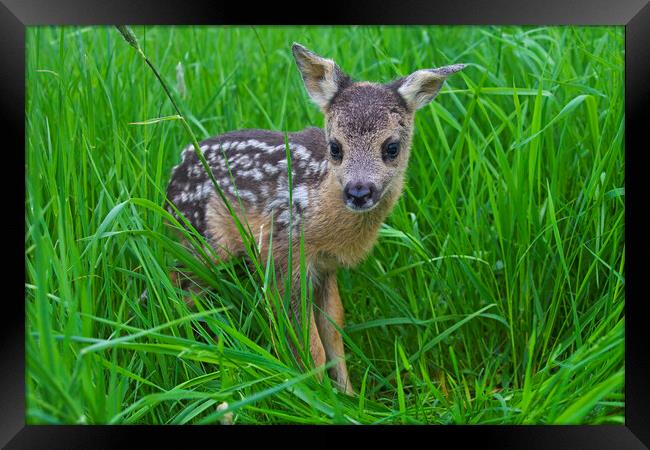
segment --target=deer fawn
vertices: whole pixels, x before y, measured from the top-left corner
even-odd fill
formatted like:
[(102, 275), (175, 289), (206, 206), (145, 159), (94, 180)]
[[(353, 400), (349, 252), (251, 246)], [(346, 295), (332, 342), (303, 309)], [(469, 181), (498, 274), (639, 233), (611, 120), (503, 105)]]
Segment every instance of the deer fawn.
[[(342, 337), (337, 328), (343, 328), (343, 308), (337, 287), (336, 274), (337, 266), (355, 266), (367, 255), (376, 241), (379, 228), (401, 195), (410, 148), (415, 111), (429, 103), (439, 92), (446, 78), (464, 68), (463, 63), (419, 71), (387, 84), (353, 81), (331, 60), (320, 57), (299, 44), (293, 44), (292, 50), (307, 91), (325, 115), (325, 129), (310, 127), (298, 132), (288, 133), (287, 144), (283, 133), (263, 130), (243, 130), (230, 132), (201, 141), (200, 148), (216, 179), (240, 220), (248, 225), (254, 236), (260, 236), (260, 255), (266, 255), (269, 233), (273, 233), (271, 250), (275, 265), (284, 274), (293, 273), (292, 308), (297, 309), (299, 296), (299, 257), (293, 258), (292, 267), (288, 267), (289, 245), (295, 255), (299, 255), (299, 232), (289, 241), (289, 226), (302, 231), (304, 238), (304, 255), (309, 279), (314, 287), (313, 304), (309, 305), (309, 350), (317, 367), (331, 360), (336, 361), (330, 372), (340, 390), (349, 394), (353, 393), (346, 366)], [(174, 168), (166, 196), (197, 230), (204, 235), (219, 257), (224, 260), (245, 253), (245, 244), (230, 213), (215, 191), (192, 146), (182, 151), (182, 162)], [(290, 150), (292, 173), (292, 201), (290, 205), (286, 144)]]

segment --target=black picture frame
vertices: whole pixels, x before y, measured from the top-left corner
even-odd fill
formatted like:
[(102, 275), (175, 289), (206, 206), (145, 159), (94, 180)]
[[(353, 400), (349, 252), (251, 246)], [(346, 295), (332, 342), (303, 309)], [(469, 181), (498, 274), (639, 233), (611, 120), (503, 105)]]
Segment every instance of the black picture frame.
[[(551, 0), (524, 4), (515, 0), (432, 2), (407, 0), (337, 4), (333, 3), (281, 7), (275, 3), (248, 5), (235, 3), (139, 0), (117, 3), (97, 0), (0, 0), (0, 116), (5, 129), (3, 138), (11, 137), (13, 142), (7, 143), (3, 155), (12, 158), (2, 178), (5, 207), (11, 209), (11, 214), (5, 214), (4, 224), (15, 233), (24, 228), (25, 187), (24, 174), (13, 168), (25, 163), (25, 26), (38, 25), (180, 24), (425, 24), (611, 25), (625, 25), (625, 143), (625, 165), (627, 190), (625, 240), (634, 244), (628, 251), (626, 294), (625, 391), (625, 424), (596, 426), (462, 426), (428, 427), (401, 426), (391, 427), (336, 427), (336, 438), (331, 427), (273, 427), (255, 426), (254, 432), (248, 434), (249, 427), (159, 427), (154, 434), (148, 426), (25, 426), (25, 312), (19, 296), (7, 295), (4, 300), (0, 373), (1, 406), (0, 444), (8, 448), (112, 448), (133, 446), (143, 437), (149, 447), (175, 442), (196, 443), (197, 438), (213, 445), (225, 445), (224, 439), (233, 439), (244, 447), (253, 446), (251, 439), (266, 439), (278, 433), (292, 432), (299, 436), (268, 442), (284, 446), (291, 443), (310, 443), (320, 434), (338, 439), (377, 437), (385, 442), (463, 446), (471, 441), (483, 448), (542, 449), (628, 449), (647, 448), (650, 444), (650, 353), (645, 345), (647, 334), (644, 296), (640, 279), (644, 250), (639, 244), (644, 223), (642, 157), (647, 146), (644, 125), (650, 123), (647, 112), (650, 101), (650, 4), (644, 0)], [(17, 254), (25, 250), (23, 240), (18, 236), (6, 240), (6, 246)], [(8, 284), (18, 290), (22, 281), (6, 272)], [(5, 261), (22, 271), (8, 252)]]

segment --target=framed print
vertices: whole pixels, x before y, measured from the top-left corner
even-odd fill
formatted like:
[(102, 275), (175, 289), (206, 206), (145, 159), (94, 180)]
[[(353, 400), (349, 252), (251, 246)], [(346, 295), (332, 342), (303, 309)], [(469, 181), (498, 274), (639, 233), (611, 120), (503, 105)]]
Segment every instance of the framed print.
[(9, 301), (4, 344), (2, 444), (10, 448), (127, 446), (140, 433), (153, 440), (243, 439), (252, 426), (258, 439), (279, 431), (312, 437), (334, 428), (346, 438), (361, 432), (400, 442), (416, 433), (454, 444), (475, 441), (493, 448), (647, 448), (648, 367), (639, 278), (642, 186), (641, 137), (646, 120), (650, 7), (642, 2), (522, 5), (509, 2), (436, 4), (404, 2), (325, 9), (319, 18), (228, 5), (134, 4), (4, 2), (0, 42), (5, 68), (1, 85), (3, 118), (14, 141), (8, 152), (26, 171), (9, 171), (5, 192), (16, 192), (12, 230), (24, 225), (24, 242), (11, 238), (9, 247), (24, 254), (24, 303)]

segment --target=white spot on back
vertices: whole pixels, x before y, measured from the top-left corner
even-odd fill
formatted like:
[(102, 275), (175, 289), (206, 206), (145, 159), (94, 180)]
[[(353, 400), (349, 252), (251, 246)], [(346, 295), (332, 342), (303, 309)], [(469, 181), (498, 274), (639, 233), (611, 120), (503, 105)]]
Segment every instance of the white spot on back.
[(249, 156), (247, 155), (243, 155), (239, 157), (236, 163), (244, 168), (248, 168), (251, 164), (251, 160)]
[(223, 147), (224, 150), (233, 149), (239, 144), (239, 141), (233, 141), (229, 142), (226, 142), (224, 146)]
[(257, 203), (257, 197), (251, 191), (245, 190), (240, 190), (239, 192), (239, 196), (243, 199), (248, 201), (252, 203)]
[(308, 191), (307, 186), (303, 185), (294, 186), (293, 195), (293, 201), (298, 203), (298, 204), (302, 209), (306, 209), (308, 205)]
[(289, 222), (289, 211), (285, 209), (279, 215), (277, 221), (284, 224), (288, 224)]
[(223, 151), (228, 150), (231, 144), (231, 142), (230, 141), (226, 141), (224, 142), (212, 145), (211, 148), (212, 150), (220, 152)]
[(210, 196), (214, 190), (211, 180), (208, 180), (202, 184), (200, 188), (201, 190), (201, 196), (202, 198), (206, 198)]
[(310, 153), (305, 147), (301, 145), (291, 144), (291, 147), (294, 151), (294, 156), (298, 158), (299, 159), (308, 160), (312, 157)]
[(252, 172), (252, 176), (256, 181), (260, 181), (263, 179), (263, 175), (262, 172), (257, 169), (253, 169)]
[(269, 163), (264, 163), (262, 167), (264, 171), (271, 175), (276, 174), (279, 170), (279, 168)]

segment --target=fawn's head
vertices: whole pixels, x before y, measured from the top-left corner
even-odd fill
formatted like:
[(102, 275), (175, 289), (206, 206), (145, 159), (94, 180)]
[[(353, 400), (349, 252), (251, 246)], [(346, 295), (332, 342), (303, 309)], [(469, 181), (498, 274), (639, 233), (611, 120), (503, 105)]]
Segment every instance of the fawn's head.
[(407, 76), (387, 84), (364, 82), (354, 82), (340, 70), (334, 61), (320, 57), (299, 44), (294, 43), (292, 50), (309, 95), (325, 115), (325, 129), (331, 170), (341, 186), (342, 200), (347, 208), (356, 212), (365, 212), (374, 208), (397, 180), (401, 181), (409, 158), (414, 112), (427, 104), (438, 94), (446, 78), (465, 67), (459, 64), (433, 69), (419, 70)]

